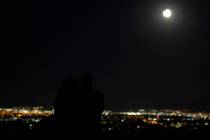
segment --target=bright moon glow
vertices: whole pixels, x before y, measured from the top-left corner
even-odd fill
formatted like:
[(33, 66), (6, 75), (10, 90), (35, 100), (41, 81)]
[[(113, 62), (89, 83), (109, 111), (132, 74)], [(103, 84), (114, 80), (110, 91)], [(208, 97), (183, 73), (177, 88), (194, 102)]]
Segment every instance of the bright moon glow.
[(172, 14), (172, 13), (170, 9), (167, 9), (163, 11), (163, 16), (166, 18), (170, 18)]

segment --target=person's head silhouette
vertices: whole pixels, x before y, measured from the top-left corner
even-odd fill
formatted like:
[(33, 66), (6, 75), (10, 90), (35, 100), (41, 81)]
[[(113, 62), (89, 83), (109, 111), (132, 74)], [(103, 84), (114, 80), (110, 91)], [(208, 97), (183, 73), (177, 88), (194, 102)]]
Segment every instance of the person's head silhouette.
[(66, 89), (70, 90), (78, 88), (79, 85), (78, 84), (76, 79), (72, 76), (68, 76), (63, 79), (65, 80), (63, 80), (61, 85), (60, 88), (61, 89), (68, 90)]
[(80, 82), (81, 88), (86, 89), (92, 89), (93, 87), (93, 76), (89, 73), (84, 73), (80, 75)]
[(78, 84), (76, 79), (72, 76), (68, 76), (67, 78), (66, 76), (62, 82), (55, 99), (54, 106), (55, 112), (55, 116), (59, 118), (67, 116), (67, 112), (66, 112), (65, 108), (70, 106), (70, 100), (69, 96), (75, 96), (73, 95), (77, 94), (79, 88), (79, 84)]

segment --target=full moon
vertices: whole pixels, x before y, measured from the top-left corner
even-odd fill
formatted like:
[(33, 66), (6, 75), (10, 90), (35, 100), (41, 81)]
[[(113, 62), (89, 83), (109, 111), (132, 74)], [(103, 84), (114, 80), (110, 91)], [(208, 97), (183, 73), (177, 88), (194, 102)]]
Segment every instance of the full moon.
[(172, 14), (171, 10), (169, 9), (165, 9), (163, 12), (163, 16), (166, 18), (170, 18)]

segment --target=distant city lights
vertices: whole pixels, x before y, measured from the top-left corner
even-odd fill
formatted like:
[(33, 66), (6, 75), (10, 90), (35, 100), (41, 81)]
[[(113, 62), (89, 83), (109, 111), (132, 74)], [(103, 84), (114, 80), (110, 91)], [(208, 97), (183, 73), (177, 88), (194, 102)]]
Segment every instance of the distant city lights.
[[(110, 110), (105, 110), (102, 114), (101, 122), (102, 130), (103, 131), (111, 132), (115, 130), (128, 129), (135, 129), (139, 131), (143, 129), (156, 128), (161, 128), (165, 129), (169, 128), (174, 129), (184, 128), (189, 129), (196, 130), (200, 128), (205, 128), (210, 127), (210, 113), (206, 112), (194, 112), (175, 110), (151, 110), (139, 109), (138, 111), (128, 112), (113, 112)], [(27, 124), (29, 129), (33, 129), (34, 125), (40, 123), (41, 119), (52, 116), (54, 113), (54, 108), (52, 107), (44, 108), (46, 107), (15, 107), (13, 108), (0, 108), (0, 122), (7, 122), (21, 120)], [(84, 113), (84, 118), (85, 120), (85, 115), (89, 115)]]

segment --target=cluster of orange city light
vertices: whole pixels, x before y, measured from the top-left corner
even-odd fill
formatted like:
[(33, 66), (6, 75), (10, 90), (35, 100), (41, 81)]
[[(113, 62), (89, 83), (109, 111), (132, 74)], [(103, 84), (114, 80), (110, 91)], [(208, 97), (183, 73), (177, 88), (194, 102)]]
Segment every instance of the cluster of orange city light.
[(13, 117), (17, 118), (32, 117), (48, 117), (52, 115), (53, 115), (53, 110), (47, 110), (42, 108), (44, 107), (18, 107), (14, 108), (0, 108), (0, 118), (6, 118)]

